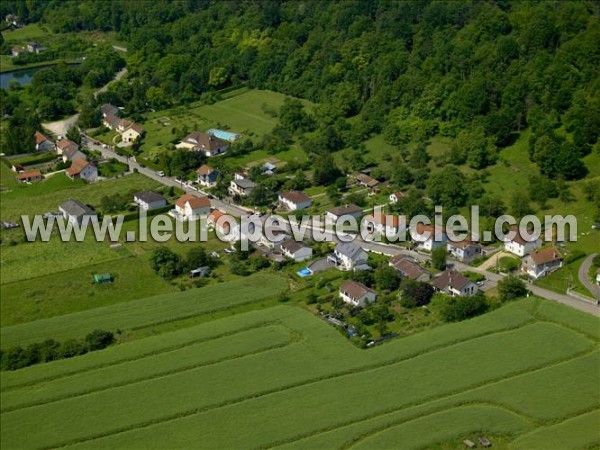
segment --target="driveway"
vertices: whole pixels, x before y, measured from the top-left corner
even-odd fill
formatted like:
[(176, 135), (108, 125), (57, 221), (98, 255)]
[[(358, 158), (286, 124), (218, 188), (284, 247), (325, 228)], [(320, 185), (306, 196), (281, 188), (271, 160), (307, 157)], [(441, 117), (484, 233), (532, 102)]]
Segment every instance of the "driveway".
[(579, 269), (578, 276), (580, 281), (593, 296), (596, 300), (600, 299), (600, 287), (591, 282), (588, 275), (594, 258), (597, 254), (595, 253), (590, 255), (584, 260)]
[[(76, 114), (65, 119), (49, 123), (43, 123), (42, 126), (56, 135), (60, 135), (65, 136), (69, 128), (76, 123), (79, 117), (79, 114)], [(105, 85), (97, 90), (94, 94), (95, 97), (98, 93), (106, 91), (109, 85), (114, 82), (119, 80), (127, 73), (127, 69), (124, 68), (116, 74), (114, 78)]]
[(314, 273), (321, 271), (322, 271), (335, 267), (333, 263), (332, 262), (327, 260), (327, 258), (322, 258), (317, 260), (316, 260), (311, 264), (309, 265), (309, 269)]

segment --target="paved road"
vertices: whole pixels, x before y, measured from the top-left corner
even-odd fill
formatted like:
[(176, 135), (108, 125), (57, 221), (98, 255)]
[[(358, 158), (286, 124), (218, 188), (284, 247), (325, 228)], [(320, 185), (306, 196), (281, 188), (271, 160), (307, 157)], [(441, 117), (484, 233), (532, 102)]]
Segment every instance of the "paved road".
[(588, 276), (590, 268), (592, 264), (593, 260), (597, 253), (595, 253), (590, 255), (584, 260), (579, 269), (578, 276), (580, 281), (593, 296), (596, 300), (600, 300), (600, 286), (596, 285), (592, 282), (590, 280)]
[[(131, 169), (135, 168), (144, 175), (166, 186), (178, 187), (190, 193), (195, 194), (208, 195), (204, 192), (195, 190), (169, 177), (161, 177), (154, 171), (145, 167), (141, 167), (138, 163), (126, 157), (119, 155), (109, 148), (105, 148), (101, 143), (88, 136), (83, 135), (88, 148), (99, 151), (105, 158), (114, 158), (129, 165)], [(429, 259), (429, 255), (395, 245), (378, 242), (366, 241), (358, 234), (355, 241), (366, 250), (390, 256), (401, 254), (409, 256), (419, 261), (423, 262)], [(553, 292), (530, 284), (529, 289), (536, 295), (567, 305), (585, 312), (600, 316), (600, 307), (571, 297)], [(452, 266), (460, 271), (470, 271), (483, 274), (487, 279), (482, 287), (484, 291), (493, 289), (504, 276), (476, 267), (472, 267), (457, 261), (451, 261)], [(212, 206), (234, 216), (239, 217), (250, 214), (250, 210), (215, 199), (211, 199)], [(332, 230), (326, 233), (332, 242), (341, 242)], [(283, 227), (290, 230), (289, 222), (284, 222)]]
[[(160, 176), (153, 170), (142, 166), (132, 159), (118, 154), (110, 148), (104, 148), (103, 144), (84, 134), (83, 137), (85, 146), (92, 150), (98, 151), (106, 158), (114, 158), (130, 166), (131, 170), (136, 169), (142, 174), (166, 186), (171, 186), (179, 188), (191, 194), (208, 196), (206, 192), (196, 190), (170, 177)], [(227, 203), (216, 198), (211, 200), (212, 206), (225, 212), (233, 216), (240, 217), (249, 214), (251, 211), (241, 207)]]

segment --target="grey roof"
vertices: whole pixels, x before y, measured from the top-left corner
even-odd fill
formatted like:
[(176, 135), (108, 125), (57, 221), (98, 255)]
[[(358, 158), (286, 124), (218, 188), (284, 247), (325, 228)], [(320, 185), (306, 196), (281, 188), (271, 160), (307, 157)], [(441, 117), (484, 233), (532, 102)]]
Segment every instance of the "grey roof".
[(61, 209), (71, 216), (96, 215), (93, 209), (84, 204), (77, 200), (72, 199), (68, 199), (60, 205)]
[(363, 249), (359, 246), (353, 242), (347, 243), (337, 243), (335, 250), (336, 252), (345, 256), (351, 259), (355, 259), (355, 258)]
[(235, 184), (244, 189), (246, 189), (253, 188), (257, 186), (256, 183), (246, 179), (237, 179), (239, 180), (234, 180)]
[(300, 250), (304, 248), (307, 248), (307, 246), (300, 242), (299, 242), (292, 240), (288, 240), (281, 245), (281, 248), (291, 253), (295, 253)]
[(142, 191), (134, 194), (134, 197), (146, 203), (152, 203), (160, 201), (166, 201), (165, 197), (162, 195), (152, 191)]
[(115, 116), (119, 114), (119, 109), (115, 106), (111, 104), (105, 104), (100, 107), (103, 116), (113, 115)]

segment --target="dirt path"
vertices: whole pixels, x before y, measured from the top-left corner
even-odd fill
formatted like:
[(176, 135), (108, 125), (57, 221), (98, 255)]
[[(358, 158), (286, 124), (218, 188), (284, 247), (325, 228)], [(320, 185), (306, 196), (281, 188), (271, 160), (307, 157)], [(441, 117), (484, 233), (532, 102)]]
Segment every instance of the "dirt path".
[[(79, 113), (69, 117), (62, 120), (57, 121), (48, 123), (43, 123), (42, 126), (56, 135), (60, 135), (64, 136), (67, 132), (70, 127), (76, 123), (79, 117)], [(95, 97), (98, 94), (107, 90), (109, 85), (114, 82), (120, 80), (126, 73), (128, 69), (124, 68), (116, 74), (114, 78), (105, 85), (97, 90), (94, 94)]]
[(508, 252), (504, 251), (500, 251), (500, 252), (494, 254), (487, 260), (479, 266), (478, 267), (479, 269), (486, 270), (491, 267), (495, 265), (502, 257), (509, 257), (516, 258), (516, 256)]

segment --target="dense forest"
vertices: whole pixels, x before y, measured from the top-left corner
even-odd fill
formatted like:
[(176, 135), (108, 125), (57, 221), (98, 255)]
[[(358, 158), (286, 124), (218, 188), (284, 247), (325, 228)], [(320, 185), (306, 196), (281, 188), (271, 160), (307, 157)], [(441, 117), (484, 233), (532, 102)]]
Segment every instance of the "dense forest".
[(233, 1), (179, 0), (175, 1), (7, 0), (0, 5), (0, 14), (16, 13), (27, 22), (43, 22), (57, 33), (84, 30), (116, 31), (129, 48), (128, 68), (132, 82), (120, 82), (103, 99), (125, 106), (131, 114), (203, 98), (210, 101), (212, 91), (239, 84), (278, 91), (319, 103), (310, 121), (301, 121), (288, 132), (314, 131), (308, 144), (320, 154), (359, 144), (374, 133), (383, 133), (387, 142), (396, 145), (424, 141), (435, 134), (455, 138), (451, 162), (480, 169), (495, 162), (498, 150), (514, 142), (519, 130), (531, 128), (530, 158), (539, 163), (542, 175), (570, 180), (582, 177), (586, 170), (580, 159), (596, 146), (600, 129), (600, 4), (592, 1), (562, 2), (458, 1)]

